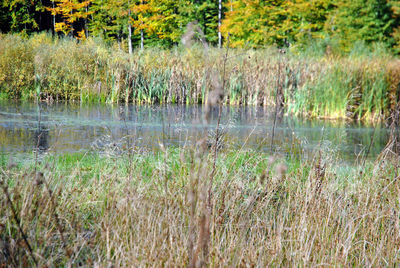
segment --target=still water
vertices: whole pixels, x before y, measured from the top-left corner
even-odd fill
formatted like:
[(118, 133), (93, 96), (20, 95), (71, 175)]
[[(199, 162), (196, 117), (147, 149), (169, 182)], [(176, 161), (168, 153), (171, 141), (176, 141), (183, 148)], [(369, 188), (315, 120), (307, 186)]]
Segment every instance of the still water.
[[(161, 143), (167, 146), (189, 146), (205, 135), (209, 135), (211, 140), (216, 127), (218, 116), (218, 108), (214, 109), (208, 124), (204, 124), (202, 106), (165, 106), (107, 105), (97, 104), (93, 105), (65, 104), (58, 103), (53, 105), (15, 102), (0, 102), (0, 151), (11, 154), (28, 153), (38, 148), (41, 153), (50, 152), (54, 153), (117, 150), (134, 147), (138, 150), (158, 150)], [(277, 117), (273, 143), (271, 140), (273, 131), (274, 111), (261, 107), (223, 107), (221, 114), (221, 124), (224, 146), (241, 147), (269, 151), (273, 144), (273, 150), (288, 154), (293, 150), (305, 152), (310, 152), (320, 149), (329, 150), (334, 154), (345, 160), (354, 160), (366, 154), (369, 148), (368, 158), (372, 158), (381, 152), (388, 140), (389, 130), (382, 126), (368, 126), (352, 122), (336, 121), (309, 120), (288, 116)]]

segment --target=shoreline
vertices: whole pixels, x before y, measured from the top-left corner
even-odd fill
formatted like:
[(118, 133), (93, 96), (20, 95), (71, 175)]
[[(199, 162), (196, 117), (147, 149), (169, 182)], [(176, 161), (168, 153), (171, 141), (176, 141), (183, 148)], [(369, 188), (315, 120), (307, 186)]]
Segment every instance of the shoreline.
[(400, 68), (399, 59), (388, 55), (371, 57), (366, 55), (333, 57), (328, 55), (318, 57), (289, 53), (281, 55), (278, 49), (272, 47), (258, 50), (244, 50), (232, 49), (226, 64), (226, 73), (221, 69), (224, 62), (224, 50), (209, 48), (207, 58), (216, 59), (212, 64), (206, 59), (201, 48), (148, 49), (130, 55), (121, 50), (115, 50), (97, 41), (89, 40), (77, 44), (74, 40), (62, 39), (55, 39), (45, 34), (36, 34), (25, 40), (15, 35), (0, 35), (0, 48), (3, 52), (0, 56), (0, 99), (37, 100), (37, 98), (51, 102), (61, 101), (84, 103), (188, 104), (215, 104), (213, 98), (216, 88), (225, 85), (219, 97), (224, 105), (237, 106), (275, 106), (284, 107), (287, 113), (315, 118), (343, 118), (370, 121), (381, 121), (387, 119), (399, 109), (400, 97), (398, 90), (400, 83)]

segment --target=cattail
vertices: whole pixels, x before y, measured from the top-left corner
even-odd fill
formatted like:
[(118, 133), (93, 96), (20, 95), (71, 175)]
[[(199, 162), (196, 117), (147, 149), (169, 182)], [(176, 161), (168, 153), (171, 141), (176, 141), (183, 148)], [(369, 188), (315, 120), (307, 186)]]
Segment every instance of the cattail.
[(186, 162), (185, 155), (183, 151), (183, 150), (179, 153), (179, 157), (182, 164), (184, 164)]
[(38, 171), (37, 171), (35, 175), (35, 182), (38, 187), (40, 185), (43, 184), (44, 174), (42, 172)]

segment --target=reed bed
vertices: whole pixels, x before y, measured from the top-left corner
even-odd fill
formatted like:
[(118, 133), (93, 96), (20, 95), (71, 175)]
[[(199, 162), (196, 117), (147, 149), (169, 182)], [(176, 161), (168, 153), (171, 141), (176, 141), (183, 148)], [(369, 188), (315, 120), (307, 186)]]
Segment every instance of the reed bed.
[(210, 90), (213, 88), (211, 70), (216, 70), (220, 77), (225, 72), (224, 105), (275, 105), (277, 93), (280, 98), (279, 105), (286, 108), (286, 112), (316, 117), (344, 118), (380, 120), (388, 118), (398, 107), (400, 66), (397, 59), (385, 53), (372, 53), (340, 55), (326, 48), (321, 54), (299, 53), (271, 48), (255, 50), (233, 50), (224, 64), (224, 49), (209, 48), (206, 53), (200, 45), (185, 47), (181, 46), (170, 49), (148, 48), (143, 51), (137, 50), (131, 56), (116, 45), (106, 45), (100, 40), (91, 39), (80, 43), (70, 39), (58, 39), (42, 32), (25, 39), (15, 35), (0, 35), (0, 98), (23, 99), (36, 99), (37, 95), (42, 100), (53, 101), (110, 102), (206, 104)]
[[(286, 265), (375, 266), (389, 266), (399, 262), (398, 246), (400, 242), (399, 200), (400, 196), (399, 174), (400, 168), (398, 158), (387, 158), (365, 163), (362, 167), (337, 167), (337, 159), (328, 151), (316, 151), (313, 158), (273, 156), (247, 149), (237, 150), (224, 149), (219, 152), (214, 173), (214, 151), (197, 148), (167, 148), (157, 152), (134, 152), (122, 155), (91, 153), (81, 154), (49, 155), (32, 162), (19, 163), (8, 156), (1, 156), (0, 234), (0, 263), (4, 266), (74, 266), (83, 265), (100, 267), (121, 266), (253, 266)], [(214, 180), (209, 201), (208, 190), (210, 175)]]

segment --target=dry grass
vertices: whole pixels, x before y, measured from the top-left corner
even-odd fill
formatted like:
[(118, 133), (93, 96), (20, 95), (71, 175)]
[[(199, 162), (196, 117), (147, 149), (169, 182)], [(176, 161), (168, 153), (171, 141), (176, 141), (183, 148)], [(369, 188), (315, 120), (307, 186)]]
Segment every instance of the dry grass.
[[(253, 152), (221, 152), (218, 158), (211, 199), (207, 200), (209, 177), (213, 169), (213, 151), (200, 155), (189, 149), (178, 149), (158, 154), (136, 155), (129, 162), (125, 157), (115, 158), (80, 156), (64, 165), (67, 156), (51, 158), (39, 166), (36, 175), (29, 166), (2, 168), (1, 177), (3, 188), (9, 192), (10, 200), (1, 194), (0, 225), (0, 262), (5, 266), (34, 264), (33, 258), (41, 266), (76, 265), (80, 264), (104, 266), (200, 266), (333, 265), (356, 266), (386, 266), (399, 262), (398, 247), (400, 243), (399, 208), (400, 192), (398, 159), (366, 164), (362, 172), (356, 168), (342, 171), (322, 152), (309, 161), (270, 158), (265, 154)], [(23, 231), (32, 249), (32, 256), (23, 238)], [(126, 170), (126, 164), (132, 164), (129, 175)], [(17, 214), (13, 216), (11, 206)]]

